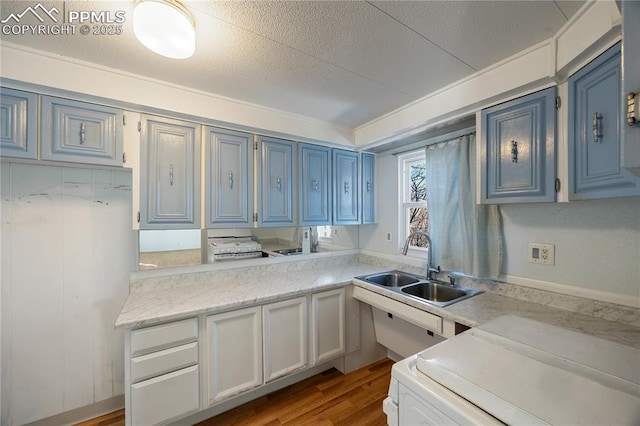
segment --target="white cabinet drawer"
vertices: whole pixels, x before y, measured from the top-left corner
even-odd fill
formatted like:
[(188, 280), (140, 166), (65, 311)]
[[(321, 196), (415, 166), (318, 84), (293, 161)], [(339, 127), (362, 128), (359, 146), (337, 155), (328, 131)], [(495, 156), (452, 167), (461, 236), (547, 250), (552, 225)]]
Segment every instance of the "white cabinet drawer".
[(134, 383), (173, 371), (198, 364), (198, 343), (194, 342), (188, 344), (163, 350), (134, 358), (131, 361), (131, 382)]
[(131, 386), (132, 412), (131, 421), (133, 426), (144, 425), (155, 425), (161, 423), (167, 423), (190, 414), (199, 410), (199, 369), (197, 365), (135, 384)]
[(196, 341), (198, 337), (198, 323), (197, 318), (184, 320), (131, 331), (131, 356), (134, 357), (155, 351)]

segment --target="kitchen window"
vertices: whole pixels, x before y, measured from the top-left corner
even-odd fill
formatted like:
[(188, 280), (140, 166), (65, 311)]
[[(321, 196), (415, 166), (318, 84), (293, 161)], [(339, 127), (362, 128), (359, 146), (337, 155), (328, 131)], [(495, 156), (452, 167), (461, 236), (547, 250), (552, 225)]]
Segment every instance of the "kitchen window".
[[(399, 217), (401, 222), (399, 231), (401, 247), (411, 232), (421, 230), (428, 232), (428, 219), (426, 169), (425, 154), (424, 148), (416, 151), (412, 151), (398, 156), (400, 176), (399, 177), (399, 193), (401, 197)], [(410, 242), (408, 253), (414, 255), (422, 257), (425, 254), (428, 244), (426, 240), (423, 236), (415, 236)]]

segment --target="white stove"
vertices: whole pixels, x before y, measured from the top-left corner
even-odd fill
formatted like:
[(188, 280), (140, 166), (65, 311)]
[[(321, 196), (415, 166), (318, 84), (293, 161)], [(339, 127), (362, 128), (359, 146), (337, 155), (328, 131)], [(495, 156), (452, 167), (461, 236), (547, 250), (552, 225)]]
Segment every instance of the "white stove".
[(549, 424), (597, 424), (640, 425), (640, 350), (547, 324), (515, 316), (508, 315), (486, 323), (425, 350), (394, 365), (389, 394), (383, 405), (390, 425), (435, 424)]
[(262, 257), (262, 248), (259, 242), (252, 240), (249, 229), (245, 230), (207, 230), (207, 243), (208, 263), (212, 263), (216, 261), (249, 259)]

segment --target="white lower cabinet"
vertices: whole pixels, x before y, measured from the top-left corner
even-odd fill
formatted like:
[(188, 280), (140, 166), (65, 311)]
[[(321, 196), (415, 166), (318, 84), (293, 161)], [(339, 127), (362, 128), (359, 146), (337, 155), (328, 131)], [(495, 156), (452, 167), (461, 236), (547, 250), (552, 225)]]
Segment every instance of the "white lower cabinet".
[(128, 331), (125, 342), (126, 424), (147, 426), (175, 422), (195, 413), (285, 377), (338, 357), (345, 353), (345, 288), (332, 290), (256, 306)]
[(311, 295), (311, 316), (312, 320), (311, 329), (311, 341), (312, 359), (313, 365), (320, 364), (345, 353), (345, 288), (338, 289), (315, 294)]
[(264, 355), (264, 382), (266, 383), (306, 367), (307, 363), (307, 296), (294, 299), (278, 302), (263, 306), (263, 333)]
[(153, 425), (170, 423), (200, 410), (200, 374), (198, 350), (198, 318), (183, 320), (130, 331), (125, 346), (126, 363), (125, 372), (126, 389), (125, 394), (126, 404), (125, 415), (127, 425)]
[(261, 306), (252, 307), (209, 316), (206, 321), (207, 337), (207, 388), (209, 405), (259, 386), (263, 384), (262, 355), (262, 347)]

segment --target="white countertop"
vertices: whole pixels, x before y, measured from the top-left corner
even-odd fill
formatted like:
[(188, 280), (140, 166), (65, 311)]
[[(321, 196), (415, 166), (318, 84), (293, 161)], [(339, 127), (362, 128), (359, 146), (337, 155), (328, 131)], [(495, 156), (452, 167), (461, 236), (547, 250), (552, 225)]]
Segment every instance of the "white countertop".
[(640, 348), (640, 328), (620, 322), (609, 321), (596, 317), (488, 292), (483, 293), (443, 308), (427, 305), (375, 285), (353, 279), (358, 276), (385, 271), (393, 268), (357, 262), (357, 256), (349, 251), (340, 255), (315, 257), (311, 255), (299, 256), (296, 260), (262, 263), (252, 262), (244, 267), (207, 268), (208, 264), (194, 269), (182, 268), (179, 273), (168, 271), (147, 275), (137, 273), (135, 282), (115, 326), (130, 328), (264, 303), (346, 285), (351, 283), (415, 307), (468, 326), (474, 327), (506, 314), (513, 314), (572, 330), (581, 332), (632, 347)]

